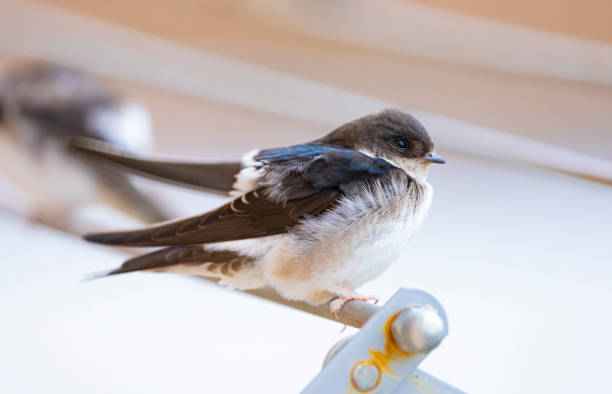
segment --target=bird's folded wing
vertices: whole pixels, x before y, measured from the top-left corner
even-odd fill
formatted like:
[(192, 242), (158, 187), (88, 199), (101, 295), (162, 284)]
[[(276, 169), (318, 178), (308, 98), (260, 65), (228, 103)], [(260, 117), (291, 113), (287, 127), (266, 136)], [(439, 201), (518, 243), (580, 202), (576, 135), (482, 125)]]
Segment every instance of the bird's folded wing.
[(230, 275), (239, 271), (253, 261), (252, 257), (241, 255), (240, 253), (228, 250), (209, 250), (201, 245), (188, 245), (186, 246), (172, 246), (147, 254), (135, 257), (125, 262), (118, 268), (106, 273), (109, 275), (113, 275), (143, 270), (159, 269), (175, 265), (193, 264), (194, 262), (202, 270), (201, 263), (210, 263), (208, 270), (211, 273), (217, 272), (222, 275)]
[(115, 245), (139, 246), (185, 245), (238, 240), (285, 233), (288, 227), (292, 226), (305, 214), (317, 215), (327, 209), (337, 198), (340, 192), (334, 189), (328, 189), (304, 198), (295, 199), (285, 204), (276, 203), (264, 196), (263, 189), (250, 192), (235, 200), (203, 215), (153, 226), (142, 230), (95, 234), (85, 236), (86, 240), (99, 243)]
[(210, 190), (223, 193), (227, 193), (232, 190), (232, 186), (235, 181), (234, 177), (241, 169), (240, 162), (214, 163), (177, 162), (158, 160), (151, 160), (139, 158), (118, 149), (109, 144), (96, 140), (79, 137), (69, 139), (70, 147), (88, 157), (100, 160), (120, 169), (142, 176), (182, 186)]
[(282, 171), (284, 178), (274, 185), (264, 185), (214, 210), (199, 216), (162, 224), (140, 230), (86, 235), (88, 241), (106, 244), (132, 246), (154, 246), (187, 245), (238, 240), (285, 233), (301, 219), (308, 216), (316, 216), (332, 208), (343, 196), (356, 190), (361, 186), (366, 188), (373, 181), (392, 182), (395, 177), (407, 177), (406, 173), (383, 160), (369, 157), (353, 150), (343, 149), (332, 149), (324, 153), (307, 158), (305, 162), (294, 163), (294, 167)]

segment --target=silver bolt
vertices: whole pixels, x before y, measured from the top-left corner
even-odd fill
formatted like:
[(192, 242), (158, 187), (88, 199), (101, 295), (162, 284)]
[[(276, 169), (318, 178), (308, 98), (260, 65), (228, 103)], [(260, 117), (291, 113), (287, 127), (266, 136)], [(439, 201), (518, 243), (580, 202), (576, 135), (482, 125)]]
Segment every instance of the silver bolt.
[(434, 349), (448, 333), (446, 324), (436, 310), (430, 306), (422, 306), (416, 305), (405, 308), (401, 311), (392, 323), (391, 328), (393, 338), (399, 349), (405, 352), (416, 353), (425, 353)]
[(373, 364), (368, 361), (361, 361), (356, 363), (351, 372), (351, 377), (354, 387), (360, 391), (365, 392), (372, 390), (379, 384), (380, 380), (380, 371), (377, 366)]

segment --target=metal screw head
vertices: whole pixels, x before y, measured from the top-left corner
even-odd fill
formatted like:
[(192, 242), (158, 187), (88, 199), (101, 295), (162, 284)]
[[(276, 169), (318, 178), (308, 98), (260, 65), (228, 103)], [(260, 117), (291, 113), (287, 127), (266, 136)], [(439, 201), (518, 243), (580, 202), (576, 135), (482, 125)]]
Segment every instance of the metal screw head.
[(367, 392), (372, 390), (377, 387), (380, 382), (381, 376), (380, 369), (369, 361), (364, 360), (356, 363), (353, 367), (351, 373), (351, 381), (353, 386), (358, 390), (362, 392)]
[(393, 338), (399, 349), (405, 352), (416, 353), (425, 353), (434, 349), (448, 333), (446, 324), (436, 310), (430, 306), (420, 306), (416, 305), (405, 308), (401, 311), (394, 320), (391, 326), (391, 330)]

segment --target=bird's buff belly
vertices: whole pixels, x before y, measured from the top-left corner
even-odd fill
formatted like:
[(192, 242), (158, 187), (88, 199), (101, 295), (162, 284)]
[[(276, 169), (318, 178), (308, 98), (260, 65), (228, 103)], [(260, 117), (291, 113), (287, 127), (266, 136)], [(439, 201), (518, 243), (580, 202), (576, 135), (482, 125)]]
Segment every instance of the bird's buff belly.
[(303, 247), (304, 243), (288, 237), (283, 246), (271, 251), (265, 260), (262, 268), (267, 281), (283, 296), (290, 299), (298, 299), (317, 304), (326, 301), (334, 295), (327, 290), (339, 286), (354, 289), (379, 276), (395, 261), (411, 236), (412, 230), (402, 223), (393, 222), (384, 224), (356, 226), (348, 231), (339, 230)]

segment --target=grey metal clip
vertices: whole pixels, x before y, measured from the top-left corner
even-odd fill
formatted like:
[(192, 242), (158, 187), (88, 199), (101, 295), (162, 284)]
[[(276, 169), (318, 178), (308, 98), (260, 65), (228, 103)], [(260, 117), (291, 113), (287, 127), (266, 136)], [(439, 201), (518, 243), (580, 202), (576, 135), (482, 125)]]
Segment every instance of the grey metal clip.
[(342, 340), (331, 349), (325, 360), (323, 369), (304, 390), (304, 394), (337, 393), (460, 393), (462, 392), (446, 384), (417, 369), (422, 360), (447, 336), (448, 324), (445, 312), (439, 302), (431, 295), (423, 291), (410, 289), (400, 289), (388, 302), (365, 323), (357, 335)]

